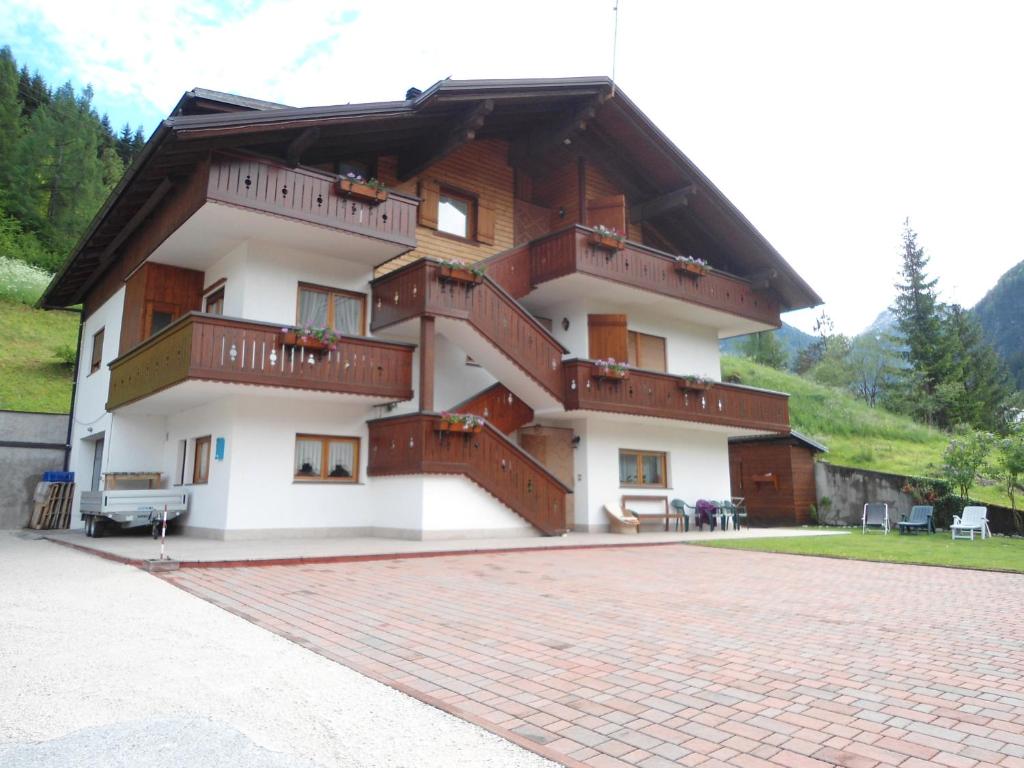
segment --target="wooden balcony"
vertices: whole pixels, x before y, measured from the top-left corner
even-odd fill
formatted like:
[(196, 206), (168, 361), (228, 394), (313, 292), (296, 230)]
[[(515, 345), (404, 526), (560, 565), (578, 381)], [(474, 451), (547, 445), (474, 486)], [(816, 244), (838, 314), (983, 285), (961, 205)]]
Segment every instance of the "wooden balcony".
[(375, 205), (339, 195), (334, 189), (337, 176), (307, 168), (290, 168), (265, 159), (238, 155), (216, 154), (211, 162), (206, 199), (382, 240), (401, 246), (399, 253), (416, 246), (417, 198), (390, 191), (387, 200)]
[(153, 395), (167, 388), (189, 380), (212, 381), (366, 396), (384, 400), (405, 400), (412, 398), (412, 362), (414, 346), (354, 336), (342, 337), (335, 351), (310, 351), (302, 347), (284, 344), (280, 326), (194, 312), (186, 315), (111, 363), (111, 376), (107, 409), (112, 410)]
[(419, 413), (369, 421), (368, 476), (436, 474), (452, 474), (463, 475), (477, 484), (545, 534), (558, 535), (566, 531), (566, 494), (572, 492), (536, 460), (488, 422), (480, 433), (468, 434), (435, 431), (441, 420), (437, 414)]
[(440, 264), (428, 259), (422, 259), (374, 280), (372, 291), (373, 310), (371, 327), (375, 332), (403, 321), (426, 315), (465, 321), (528, 376), (559, 401), (562, 395), (561, 359), (565, 350), (541, 324), (502, 288), (488, 277), (474, 287), (442, 280)]
[(696, 422), (761, 431), (789, 433), (788, 395), (725, 383), (713, 383), (707, 390), (690, 390), (682, 388), (685, 378), (657, 372), (630, 369), (626, 379), (610, 380), (595, 377), (595, 365), (589, 360), (572, 359), (564, 362), (566, 410), (584, 410), (610, 412)]
[(754, 290), (747, 280), (713, 269), (701, 277), (676, 272), (674, 256), (630, 241), (619, 251), (591, 245), (588, 241), (591, 229), (575, 225), (531, 241), (527, 246), (518, 246), (488, 260), (488, 274), (516, 298), (521, 298), (543, 283), (572, 274), (583, 274), (644, 290), (775, 327), (781, 326), (779, 302), (769, 291)]

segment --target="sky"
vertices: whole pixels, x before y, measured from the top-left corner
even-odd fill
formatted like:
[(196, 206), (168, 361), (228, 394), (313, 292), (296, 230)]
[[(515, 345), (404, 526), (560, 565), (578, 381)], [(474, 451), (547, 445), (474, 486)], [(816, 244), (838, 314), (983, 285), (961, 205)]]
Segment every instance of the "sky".
[[(902, 224), (908, 217), (930, 259), (943, 300), (973, 306), (1024, 253), (1015, 223), (1024, 206), (1024, 101), (1022, 97), (1024, 2), (850, 1), (619, 0), (616, 83), (694, 161), (820, 294), (838, 332), (858, 333), (892, 302), (899, 267)], [(110, 0), (0, 0), (0, 43), (51, 81), (95, 86), (95, 106), (116, 124), (141, 124), (148, 136), (186, 90), (199, 86), (297, 106), (400, 100), (409, 86), (426, 87), (439, 79), (611, 75), (615, 0), (534, 0), (421, 2), (286, 2), (282, 0), (193, 0), (189, 3)], [(810, 332), (818, 309), (787, 314), (786, 321)]]

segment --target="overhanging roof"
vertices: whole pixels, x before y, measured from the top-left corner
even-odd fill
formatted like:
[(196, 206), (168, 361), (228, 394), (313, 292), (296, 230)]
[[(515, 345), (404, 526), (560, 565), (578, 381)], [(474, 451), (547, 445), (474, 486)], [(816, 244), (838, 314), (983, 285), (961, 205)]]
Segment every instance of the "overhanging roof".
[(315, 164), (363, 154), (401, 154), (417, 144), (437, 140), (486, 104), (486, 120), (475, 131), (475, 137), (517, 140), (542, 133), (550, 126), (574, 121), (587, 109), (586, 128), (568, 150), (559, 143), (551, 152), (579, 152), (591, 158), (624, 186), (632, 199), (653, 200), (691, 185), (694, 189), (684, 208), (662, 212), (652, 223), (680, 241), (706, 245), (727, 256), (731, 272), (766, 275), (786, 310), (818, 305), (822, 300), (755, 228), (710, 181), (607, 77), (581, 77), (552, 79), (440, 81), (410, 100), (298, 108), (201, 89), (190, 90), (161, 124), (94, 219), (86, 233), (40, 300), (41, 306), (55, 308), (75, 303), (101, 276), (100, 267), (124, 240), (124, 227), (140, 223), (138, 213), (167, 182), (184, 178), (195, 164), (216, 149), (241, 149), (280, 157), (300, 134), (316, 135), (303, 149), (303, 163)]
[(826, 446), (795, 430), (791, 430), (787, 435), (776, 435), (745, 437), (730, 438), (729, 443), (744, 443), (767, 442), (771, 443), (786, 442), (795, 442), (803, 445), (815, 452), (825, 453), (829, 452)]

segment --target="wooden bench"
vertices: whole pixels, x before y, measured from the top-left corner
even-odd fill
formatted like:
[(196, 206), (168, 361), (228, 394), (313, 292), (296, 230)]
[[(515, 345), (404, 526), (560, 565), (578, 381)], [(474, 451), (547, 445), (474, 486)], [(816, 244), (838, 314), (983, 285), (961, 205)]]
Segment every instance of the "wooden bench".
[[(664, 519), (664, 531), (669, 531), (670, 520), (675, 519), (678, 527), (684, 516), (683, 512), (678, 512), (671, 508), (668, 496), (642, 495), (622, 495), (622, 508), (627, 510), (629, 514), (637, 518), (641, 525), (645, 520), (658, 519)], [(665, 510), (661, 513), (647, 513), (639, 512), (633, 509), (626, 509), (629, 501), (662, 502)]]

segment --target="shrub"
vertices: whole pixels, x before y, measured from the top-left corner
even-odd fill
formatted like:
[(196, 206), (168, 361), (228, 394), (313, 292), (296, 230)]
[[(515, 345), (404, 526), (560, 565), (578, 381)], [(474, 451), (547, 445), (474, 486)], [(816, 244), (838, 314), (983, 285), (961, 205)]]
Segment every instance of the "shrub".
[(55, 349), (55, 356), (60, 364), (70, 367), (74, 365), (77, 357), (75, 347), (70, 344), (62, 344)]
[(0, 255), (0, 299), (27, 304), (32, 304), (39, 298), (51, 279), (51, 275), (43, 270), (16, 259)]

